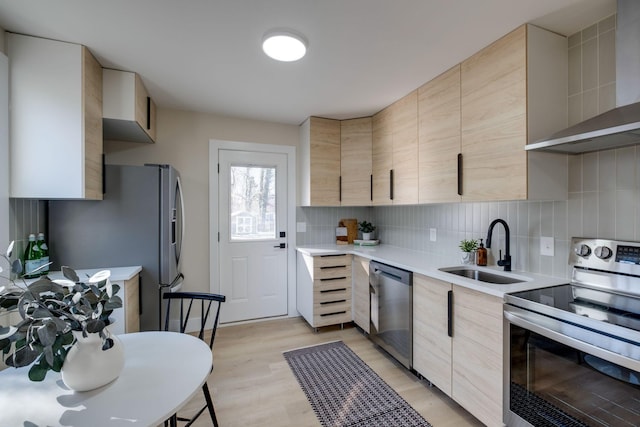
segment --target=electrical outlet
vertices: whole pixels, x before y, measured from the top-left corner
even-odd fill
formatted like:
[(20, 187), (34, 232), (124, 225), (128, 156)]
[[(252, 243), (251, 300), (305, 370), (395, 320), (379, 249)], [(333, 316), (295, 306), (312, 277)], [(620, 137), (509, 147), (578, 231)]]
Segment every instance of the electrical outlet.
[(430, 241), (434, 242), (437, 241), (437, 232), (435, 228), (430, 228)]
[(554, 256), (554, 241), (553, 237), (541, 237), (540, 240), (540, 254), (546, 256)]

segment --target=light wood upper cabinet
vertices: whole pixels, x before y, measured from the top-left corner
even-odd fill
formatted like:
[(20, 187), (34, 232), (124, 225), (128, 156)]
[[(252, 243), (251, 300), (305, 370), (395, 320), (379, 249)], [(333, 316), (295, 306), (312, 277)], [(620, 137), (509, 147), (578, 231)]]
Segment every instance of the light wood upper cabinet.
[(156, 138), (156, 107), (149, 95), (139, 75), (135, 73), (109, 69), (103, 69), (103, 84), (104, 90), (103, 103), (104, 139), (125, 141), (154, 143)]
[(415, 90), (392, 105), (393, 115), (393, 204), (414, 204), (418, 202), (418, 91)]
[[(567, 155), (531, 153), (525, 151), (526, 144), (537, 135), (549, 134), (566, 126), (566, 89), (567, 69), (566, 38), (531, 25), (523, 25), (461, 63), (461, 149), (463, 156), (462, 181), (462, 201), (510, 200), (543, 198), (556, 199), (567, 199)], [(543, 73), (545, 78), (538, 77), (538, 73)]]
[(418, 131), (417, 102), (417, 89), (373, 116), (372, 126), (373, 130), (373, 205), (398, 204), (413, 204), (418, 202)]
[(10, 196), (20, 198), (55, 199), (102, 199), (102, 67), (85, 46), (17, 34), (9, 33), (7, 37), (10, 62), (10, 121), (11, 173)]
[(310, 117), (300, 127), (301, 136), (300, 159), (301, 164), (300, 177), (301, 188), (300, 193), (300, 201), (302, 206), (340, 206), (340, 198), (341, 147), (340, 135), (341, 125), (339, 120), (335, 120), (316, 117)]
[(419, 88), (418, 95), (419, 144), (418, 149), (419, 173), (419, 203), (455, 202), (460, 201), (458, 193), (458, 169), (457, 154), (461, 152), (460, 99), (460, 65), (457, 65)]
[(392, 119), (392, 110), (390, 106), (373, 115), (372, 120), (372, 159), (373, 205), (387, 205), (392, 203), (391, 192), (391, 171), (393, 168), (393, 142)]
[(370, 304), (369, 281), (369, 259), (354, 255), (352, 267), (353, 291), (353, 319), (356, 324), (363, 329), (366, 333), (370, 333)]
[(341, 180), (341, 193), (340, 197), (341, 205), (348, 206), (361, 206), (370, 205), (372, 201), (372, 117), (366, 117), (341, 121), (340, 142), (341, 154), (340, 158)]

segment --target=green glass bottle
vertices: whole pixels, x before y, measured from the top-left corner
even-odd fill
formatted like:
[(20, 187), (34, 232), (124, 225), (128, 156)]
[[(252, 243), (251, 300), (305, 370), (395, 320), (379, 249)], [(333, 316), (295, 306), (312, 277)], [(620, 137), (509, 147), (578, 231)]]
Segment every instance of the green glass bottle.
[(28, 244), (25, 250), (24, 259), (24, 278), (35, 278), (39, 276), (39, 272), (34, 272), (40, 265), (41, 251), (37, 244), (35, 235), (30, 233)]
[(41, 256), (39, 266), (43, 266), (39, 272), (41, 276), (46, 276), (49, 272), (49, 256), (48, 247), (46, 243), (44, 233), (40, 232), (37, 238), (37, 244), (41, 252)]

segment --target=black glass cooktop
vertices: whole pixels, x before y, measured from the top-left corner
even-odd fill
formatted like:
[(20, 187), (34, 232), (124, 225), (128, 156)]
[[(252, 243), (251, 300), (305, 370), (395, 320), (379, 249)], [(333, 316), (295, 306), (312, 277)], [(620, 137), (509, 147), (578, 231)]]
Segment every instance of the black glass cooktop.
[(513, 293), (512, 297), (521, 298), (533, 302), (538, 303), (581, 316), (640, 331), (640, 298), (569, 284), (521, 292)]

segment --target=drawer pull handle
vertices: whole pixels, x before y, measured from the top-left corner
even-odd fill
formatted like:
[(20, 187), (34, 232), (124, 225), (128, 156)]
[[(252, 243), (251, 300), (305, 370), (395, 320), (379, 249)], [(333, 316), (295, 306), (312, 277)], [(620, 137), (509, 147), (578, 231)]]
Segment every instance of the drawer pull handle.
[(345, 292), (346, 290), (346, 288), (339, 288), (337, 289), (325, 290), (321, 290), (320, 293), (324, 293), (341, 292)]
[(346, 276), (342, 276), (344, 277), (327, 278), (318, 279), (321, 281), (326, 281), (341, 280), (346, 279)]
[(326, 305), (344, 303), (347, 301), (344, 299), (340, 300), (330, 301), (325, 302), (321, 302), (320, 305)]
[(344, 265), (337, 265), (333, 266), (326, 266), (320, 267), (321, 270), (328, 269), (346, 268), (348, 266)]
[(319, 315), (322, 317), (331, 316), (335, 315), (346, 314), (346, 311), (339, 311), (337, 312), (327, 313)]
[(342, 254), (329, 254), (327, 255), (320, 255), (321, 258), (334, 257), (343, 257), (346, 255)]

